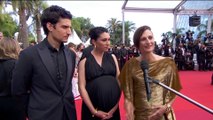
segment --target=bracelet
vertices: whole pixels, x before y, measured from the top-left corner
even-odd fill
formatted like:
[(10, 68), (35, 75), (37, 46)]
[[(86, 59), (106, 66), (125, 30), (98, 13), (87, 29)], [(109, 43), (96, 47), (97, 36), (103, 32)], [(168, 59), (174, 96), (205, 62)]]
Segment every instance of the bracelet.
[(96, 110), (94, 114), (92, 114), (92, 117), (96, 117), (94, 116), (98, 113), (98, 109), (96, 107)]
[(166, 104), (166, 113), (170, 111), (171, 109), (171, 105), (170, 104)]

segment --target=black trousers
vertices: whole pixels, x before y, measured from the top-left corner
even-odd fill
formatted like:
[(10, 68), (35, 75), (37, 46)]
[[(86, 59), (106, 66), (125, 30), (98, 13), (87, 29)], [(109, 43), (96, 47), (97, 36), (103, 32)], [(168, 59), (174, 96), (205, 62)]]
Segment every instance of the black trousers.
[(25, 112), (24, 111), (24, 107), (13, 98), (9, 96), (7, 97), (0, 97), (0, 120), (26, 120)]

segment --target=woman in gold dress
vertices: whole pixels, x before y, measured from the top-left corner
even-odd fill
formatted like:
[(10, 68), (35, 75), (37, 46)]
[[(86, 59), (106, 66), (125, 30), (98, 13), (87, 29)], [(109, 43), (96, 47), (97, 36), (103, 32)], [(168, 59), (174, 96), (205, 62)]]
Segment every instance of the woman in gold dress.
[(124, 66), (119, 76), (119, 80), (121, 81), (121, 87), (124, 93), (125, 99), (125, 103), (124, 101), (126, 111), (126, 115), (128, 120), (175, 120), (174, 112), (171, 106), (175, 99), (175, 94), (167, 90), (160, 86), (150, 82), (151, 98), (148, 102), (147, 98), (145, 84), (143, 75), (144, 75), (142, 70), (140, 66), (141, 61), (146, 60), (149, 66), (148, 75), (152, 78), (158, 80), (164, 84), (180, 92), (181, 86), (179, 79), (178, 71), (175, 63), (173, 59), (169, 57), (163, 57), (158, 55), (153, 52), (154, 48), (154, 39), (153, 34), (149, 26), (143, 26), (138, 28), (134, 34), (133, 41), (134, 39), (134, 45), (140, 50), (141, 56), (130, 59)]

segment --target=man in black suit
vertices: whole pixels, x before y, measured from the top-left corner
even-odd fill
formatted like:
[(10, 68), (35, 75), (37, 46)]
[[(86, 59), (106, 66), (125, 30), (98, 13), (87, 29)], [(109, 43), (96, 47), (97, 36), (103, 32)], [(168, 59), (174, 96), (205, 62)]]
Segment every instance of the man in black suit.
[(22, 101), (25, 106), (28, 119), (31, 120), (76, 120), (76, 113), (74, 99), (72, 91), (72, 87), (71, 82), (73, 76), (75, 64), (75, 53), (68, 49), (63, 43), (68, 41), (67, 40), (71, 33), (71, 22), (72, 16), (70, 12), (58, 6), (51, 6), (43, 11), (41, 18), (41, 22), (45, 33), (47, 37), (40, 43), (34, 46), (29, 47), (21, 52), (13, 74), (12, 87), (12, 94)]

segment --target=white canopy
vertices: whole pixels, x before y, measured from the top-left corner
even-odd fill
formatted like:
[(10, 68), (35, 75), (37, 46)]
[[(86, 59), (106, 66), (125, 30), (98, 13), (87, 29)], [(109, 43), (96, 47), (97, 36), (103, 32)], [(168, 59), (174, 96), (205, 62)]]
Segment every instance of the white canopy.
[(74, 29), (73, 28), (73, 32), (72, 35), (68, 38), (68, 42), (64, 44), (67, 44), (71, 42), (75, 44), (76, 45), (81, 44), (79, 43), (83, 43), (76, 33)]
[(90, 38), (84, 43), (85, 47), (88, 47), (90, 44)]

